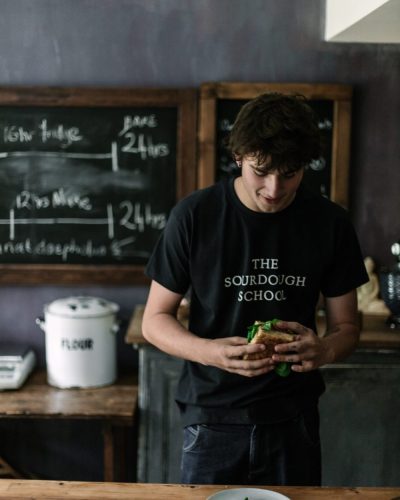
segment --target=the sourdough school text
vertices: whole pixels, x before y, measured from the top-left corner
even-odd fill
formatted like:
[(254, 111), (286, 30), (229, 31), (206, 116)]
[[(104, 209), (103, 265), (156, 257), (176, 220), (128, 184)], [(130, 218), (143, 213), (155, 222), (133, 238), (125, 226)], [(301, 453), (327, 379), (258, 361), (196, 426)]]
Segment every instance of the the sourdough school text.
[[(306, 277), (279, 273), (279, 263), (277, 258), (256, 258), (251, 260), (252, 274), (227, 276), (224, 280), (224, 284), (225, 288), (236, 287), (240, 287), (237, 297), (238, 302), (244, 301), (248, 302), (253, 301), (283, 301), (287, 299), (285, 292), (286, 287), (306, 287)], [(254, 287), (262, 287), (255, 290)]]

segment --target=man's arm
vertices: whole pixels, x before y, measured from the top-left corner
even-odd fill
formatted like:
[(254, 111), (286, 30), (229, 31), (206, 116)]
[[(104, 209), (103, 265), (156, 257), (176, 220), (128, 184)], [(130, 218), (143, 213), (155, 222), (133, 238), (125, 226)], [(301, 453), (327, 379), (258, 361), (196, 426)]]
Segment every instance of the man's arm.
[(360, 331), (358, 321), (357, 300), (356, 289), (344, 295), (325, 299), (327, 323), (327, 334), (322, 338), (318, 337), (312, 330), (298, 323), (290, 322), (282, 322), (278, 325), (292, 330), (299, 335), (295, 341), (287, 344), (283, 344), (276, 347), (277, 354), (272, 357), (276, 361), (284, 361), (294, 363), (292, 367), (293, 371), (302, 372), (313, 370), (328, 363), (332, 363), (348, 356), (356, 348), (359, 338)]
[(143, 316), (142, 329), (143, 336), (151, 343), (161, 350), (171, 355), (191, 361), (213, 366), (235, 373), (250, 377), (259, 375), (274, 369), (275, 365), (271, 359), (253, 360), (242, 360), (244, 354), (259, 352), (266, 348), (260, 344), (248, 344), (246, 338), (237, 336), (220, 339), (206, 339), (198, 336), (189, 331), (175, 318), (182, 296), (169, 290), (153, 280)]
[(143, 336), (151, 343), (161, 350), (174, 356), (188, 360), (199, 362), (204, 364), (200, 354), (204, 348), (207, 340), (199, 338), (190, 332), (176, 319), (176, 315), (178, 308), (183, 296), (173, 292), (153, 281), (151, 285), (149, 294), (143, 316), (142, 329)]
[(332, 353), (332, 358), (330, 362), (334, 362), (344, 359), (353, 352), (359, 342), (360, 328), (358, 314), (356, 289), (340, 297), (326, 298), (325, 304), (327, 323), (327, 330), (326, 335), (322, 339), (325, 345)]

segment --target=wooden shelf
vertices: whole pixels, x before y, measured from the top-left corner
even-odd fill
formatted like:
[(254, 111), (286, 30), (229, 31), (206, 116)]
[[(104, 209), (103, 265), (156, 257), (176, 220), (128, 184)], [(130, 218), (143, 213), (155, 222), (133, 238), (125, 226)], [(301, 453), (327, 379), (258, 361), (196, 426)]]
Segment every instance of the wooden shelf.
[(47, 384), (45, 371), (35, 371), (20, 389), (2, 392), (0, 399), (0, 419), (46, 419), (83, 420), (94, 419), (102, 422), (104, 453), (104, 481), (115, 481), (114, 469), (123, 463), (124, 449), (117, 449), (117, 441), (125, 447), (125, 441), (120, 438), (126, 428), (133, 426), (136, 414), (138, 395), (137, 378), (133, 376), (124, 376), (119, 378), (115, 384), (96, 388), (58, 389)]
[[(386, 317), (379, 315), (362, 315), (361, 318), (362, 329), (358, 348), (373, 349), (400, 349), (400, 330), (394, 330), (389, 328), (385, 323)], [(137, 345), (147, 344), (147, 342), (142, 335), (141, 326), (144, 308), (144, 305), (137, 305), (134, 311), (129, 324), (125, 338), (126, 343)], [(324, 328), (324, 318), (318, 318), (318, 331), (319, 335), (323, 336)], [(185, 320), (181, 322), (185, 325)]]

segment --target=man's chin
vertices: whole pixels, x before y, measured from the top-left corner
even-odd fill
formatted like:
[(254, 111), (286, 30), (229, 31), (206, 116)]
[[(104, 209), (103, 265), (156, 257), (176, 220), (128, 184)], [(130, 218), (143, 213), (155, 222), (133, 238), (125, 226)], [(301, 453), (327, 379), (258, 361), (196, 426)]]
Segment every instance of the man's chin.
[(283, 199), (275, 200), (272, 201), (265, 198), (261, 196), (259, 196), (257, 205), (260, 211), (265, 213), (272, 212), (277, 212), (281, 210), (286, 206), (284, 201)]

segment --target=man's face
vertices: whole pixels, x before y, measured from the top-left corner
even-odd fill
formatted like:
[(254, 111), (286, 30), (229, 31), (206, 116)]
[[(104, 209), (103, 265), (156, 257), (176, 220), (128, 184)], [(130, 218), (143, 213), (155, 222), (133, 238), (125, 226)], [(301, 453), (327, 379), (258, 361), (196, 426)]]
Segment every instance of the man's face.
[(253, 211), (267, 213), (279, 212), (289, 206), (294, 199), (298, 188), (303, 177), (304, 169), (286, 174), (282, 174), (275, 170), (268, 171), (268, 167), (271, 162), (270, 156), (265, 165), (259, 165), (255, 156), (248, 156), (242, 158), (241, 165), (242, 175), (235, 180), (235, 189), (237, 194), (244, 205)]

